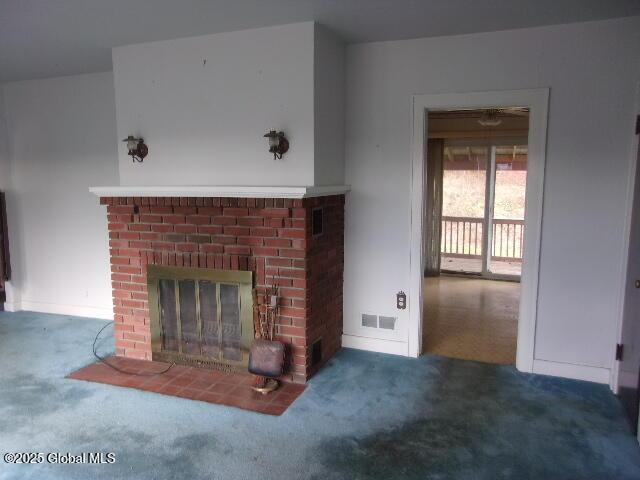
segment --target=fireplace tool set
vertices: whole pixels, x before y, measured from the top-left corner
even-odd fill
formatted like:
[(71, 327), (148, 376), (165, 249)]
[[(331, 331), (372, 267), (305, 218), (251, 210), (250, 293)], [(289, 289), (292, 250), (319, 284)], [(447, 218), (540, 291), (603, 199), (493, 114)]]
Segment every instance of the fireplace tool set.
[(249, 372), (255, 375), (255, 381), (252, 388), (259, 393), (267, 394), (276, 390), (279, 386), (278, 377), (282, 375), (284, 366), (284, 343), (274, 340), (275, 334), (275, 324), (278, 311), (278, 294), (277, 287), (273, 286), (267, 289), (264, 296), (265, 302), (261, 305), (258, 301), (258, 292), (253, 289), (253, 313), (255, 337), (250, 350), (248, 368)]

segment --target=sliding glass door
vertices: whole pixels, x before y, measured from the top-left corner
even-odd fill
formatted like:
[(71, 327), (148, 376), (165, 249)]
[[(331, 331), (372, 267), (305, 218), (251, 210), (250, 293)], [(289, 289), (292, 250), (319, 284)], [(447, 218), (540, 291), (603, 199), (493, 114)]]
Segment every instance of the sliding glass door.
[(479, 140), (463, 140), (447, 141), (444, 148), (443, 169), (443, 199), (441, 241), (441, 270), (446, 272), (465, 273), (493, 277), (518, 278), (521, 272), (523, 245), (527, 147), (522, 141), (488, 141)]
[(493, 157), (494, 173), (492, 194), (491, 225), (491, 255), (488, 262), (487, 272), (497, 275), (520, 276), (521, 270), (524, 246), (524, 221), (527, 162), (527, 145), (509, 145), (493, 147), (495, 153)]
[(443, 164), (443, 190), (441, 253), (441, 270), (463, 273), (482, 273), (483, 269), (485, 222), (486, 189), (488, 168), (490, 161), (486, 147), (471, 146), (460, 148), (445, 146)]

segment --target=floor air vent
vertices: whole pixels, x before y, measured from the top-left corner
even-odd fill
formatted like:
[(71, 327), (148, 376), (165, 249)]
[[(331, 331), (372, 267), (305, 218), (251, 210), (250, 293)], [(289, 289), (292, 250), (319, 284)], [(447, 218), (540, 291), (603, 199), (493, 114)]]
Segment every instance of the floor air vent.
[(385, 329), (388, 330), (395, 330), (395, 325), (398, 317), (384, 316), (379, 316), (371, 314), (362, 314), (362, 326), (364, 327)]
[(315, 342), (314, 342), (312, 346), (311, 359), (311, 366), (314, 366), (322, 362), (322, 339), (320, 339)]
[(373, 328), (377, 328), (378, 326), (378, 318), (376, 315), (366, 314), (362, 314), (362, 326), (367, 327)]
[(390, 330), (394, 330), (395, 329), (396, 317), (384, 316), (380, 316), (379, 319), (379, 328), (384, 329)]

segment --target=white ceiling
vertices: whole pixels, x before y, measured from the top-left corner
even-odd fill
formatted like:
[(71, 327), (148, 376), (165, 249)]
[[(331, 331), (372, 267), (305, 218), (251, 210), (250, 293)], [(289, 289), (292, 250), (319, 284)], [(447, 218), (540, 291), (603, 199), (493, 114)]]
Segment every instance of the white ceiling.
[(640, 0), (0, 0), (0, 82), (111, 70), (111, 47), (119, 45), (313, 20), (320, 22), (337, 32), (348, 42), (365, 42), (481, 32), (627, 16), (640, 15)]

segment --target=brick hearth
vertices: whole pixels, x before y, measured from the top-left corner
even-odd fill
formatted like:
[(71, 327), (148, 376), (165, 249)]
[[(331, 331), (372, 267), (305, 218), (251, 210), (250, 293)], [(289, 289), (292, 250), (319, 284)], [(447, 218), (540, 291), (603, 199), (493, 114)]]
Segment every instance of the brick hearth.
[[(279, 285), (280, 313), (276, 325), (277, 338), (288, 346), (287, 367), (283, 380), (303, 383), (340, 348), (342, 331), (343, 249), (344, 223), (344, 194), (322, 197), (295, 199), (171, 197), (100, 197), (101, 204), (107, 205), (115, 326), (116, 355), (131, 358), (151, 360), (150, 323), (146, 275), (147, 265), (177, 266), (252, 271), (259, 294), (271, 285)], [(312, 236), (312, 210), (323, 206), (324, 228), (322, 235)], [(312, 345), (322, 339), (322, 358), (313, 364)]]

